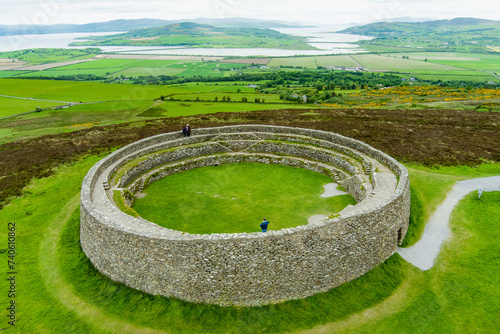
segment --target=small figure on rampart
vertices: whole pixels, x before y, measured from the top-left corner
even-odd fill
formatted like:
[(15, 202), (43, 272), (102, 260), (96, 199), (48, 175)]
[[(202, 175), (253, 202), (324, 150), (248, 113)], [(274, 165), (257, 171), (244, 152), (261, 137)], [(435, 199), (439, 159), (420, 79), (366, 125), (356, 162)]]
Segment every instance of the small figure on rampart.
[(191, 128), (189, 124), (186, 124), (183, 128), (183, 136), (186, 137), (190, 137), (191, 133)]
[(262, 223), (260, 225), (261, 228), (263, 233), (267, 232), (267, 228), (268, 228), (269, 221), (266, 220), (266, 218), (264, 218)]

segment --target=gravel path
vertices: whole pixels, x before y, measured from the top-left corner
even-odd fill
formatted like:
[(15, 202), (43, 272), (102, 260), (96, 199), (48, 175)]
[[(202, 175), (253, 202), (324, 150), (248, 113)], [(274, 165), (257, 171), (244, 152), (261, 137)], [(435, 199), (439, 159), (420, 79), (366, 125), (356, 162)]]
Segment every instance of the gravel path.
[(79, 104), (78, 102), (74, 102), (62, 101), (54, 100), (40, 99), (25, 97), (14, 96), (6, 95), (0, 95), (0, 97), (11, 98), (16, 99), (29, 100), (36, 101), (53, 102), (69, 104)]
[(338, 188), (338, 184), (336, 183), (330, 183), (323, 186), (324, 188), (324, 193), (320, 196), (324, 198), (326, 198), (341, 195), (348, 194), (347, 192), (339, 190)]
[(454, 208), (463, 197), (473, 191), (480, 189), (484, 191), (500, 191), (500, 175), (492, 177), (473, 179), (456, 182), (444, 201), (434, 212), (426, 226), (421, 239), (414, 246), (406, 248), (398, 248), (398, 252), (406, 261), (423, 270), (428, 270), (432, 268), (436, 257), (438, 256), (442, 243), (449, 237), (451, 233), (448, 226), (451, 213)]
[[(326, 198), (341, 195), (348, 194), (347, 192), (337, 189), (339, 184), (335, 183), (330, 183), (323, 186), (324, 188), (324, 192), (321, 196), (321, 197)], [(319, 214), (318, 215), (314, 215), (308, 218), (308, 224), (314, 224), (318, 222), (328, 218), (328, 216), (327, 216)]]

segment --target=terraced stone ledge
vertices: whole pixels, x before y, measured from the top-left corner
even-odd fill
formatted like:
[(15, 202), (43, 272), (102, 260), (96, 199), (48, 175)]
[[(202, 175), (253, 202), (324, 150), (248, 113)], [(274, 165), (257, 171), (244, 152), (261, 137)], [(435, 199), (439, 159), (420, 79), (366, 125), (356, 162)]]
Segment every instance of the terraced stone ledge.
[[(410, 198), (408, 173), (405, 167), (389, 156), (361, 142), (329, 132), (296, 128), (256, 125), (243, 125), (192, 130), (192, 137), (183, 138), (181, 133), (168, 133), (144, 139), (116, 151), (93, 166), (83, 181), (81, 197), (81, 242), (84, 252), (99, 271), (114, 280), (148, 293), (177, 298), (196, 303), (206, 303), (226, 306), (237, 305), (246, 306), (261, 305), (302, 298), (328, 290), (362, 275), (390, 257), (403, 239), (408, 227)], [(357, 204), (344, 209), (338, 217), (302, 226), (263, 233), (211, 234), (199, 235), (163, 228), (144, 219), (130, 216), (120, 211), (112, 201), (112, 190), (121, 189), (132, 201), (135, 194), (154, 181), (180, 171), (207, 166), (241, 161), (280, 164), (305, 168), (329, 175), (340, 184), (357, 200)]]

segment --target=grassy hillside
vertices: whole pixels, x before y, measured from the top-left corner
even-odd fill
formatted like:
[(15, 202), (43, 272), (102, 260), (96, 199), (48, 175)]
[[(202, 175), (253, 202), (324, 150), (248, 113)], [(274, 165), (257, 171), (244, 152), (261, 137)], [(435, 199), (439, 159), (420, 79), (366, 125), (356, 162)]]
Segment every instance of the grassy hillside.
[[(188, 20), (173, 20), (151, 19), (119, 19), (103, 22), (95, 22), (84, 24), (67, 24), (45, 25), (0, 25), (0, 35), (14, 35), (37, 34), (72, 33), (107, 32), (130, 31), (140, 29), (156, 27), (187, 21)], [(190, 21), (198, 23), (230, 27), (264, 28), (271, 27), (295, 27), (296, 24), (283, 21), (262, 20), (242, 18), (198, 18)]]
[[(498, 263), (495, 259), (497, 252), (499, 194), (485, 193), (479, 202), (475, 193), (466, 198), (455, 211), (451, 225), (454, 237), (448, 240), (433, 269), (423, 272), (405, 262), (396, 254), (383, 264), (357, 279), (332, 290), (304, 299), (260, 307), (221, 307), (188, 303), (176, 299), (150, 295), (126, 287), (110, 280), (95, 269), (82, 251), (79, 241), (79, 195), (82, 179), (90, 167), (115, 148), (145, 136), (177, 130), (180, 122), (186, 120), (198, 126), (217, 126), (236, 123), (261, 123), (308, 127), (336, 132), (365, 141), (399, 158), (404, 156), (404, 147), (416, 155), (406, 157), (415, 164), (427, 161), (435, 165), (446, 163), (450, 157), (471, 157), (498, 161), (498, 131), (489, 124), (500, 124), (497, 113), (454, 112), (445, 110), (412, 112), (408, 111), (389, 112), (378, 110), (326, 110), (313, 113), (288, 111), (222, 114), (208, 116), (196, 115), (186, 119), (170, 119), (95, 128), (54, 136), (49, 136), (0, 146), (1, 175), (4, 188), (25, 176), (30, 184), (17, 184), (22, 191), (1, 210), (0, 221), (15, 237), (16, 296), (0, 295), (1, 305), (15, 301), (16, 326), (9, 325), (7, 316), (2, 323), (7, 333), (162, 333), (283, 333), (287, 332), (314, 333), (390, 333), (402, 328), (409, 333), (495, 332), (499, 325)], [(441, 199), (451, 179), (486, 176), (499, 171), (497, 162), (488, 168), (447, 167), (438, 169), (412, 165), (410, 177), (425, 214)], [(0, 233), (0, 244), (7, 245), (9, 233)], [(4, 279), (1, 288), (8, 292), (11, 282)], [(484, 151), (479, 149), (488, 139), (493, 143)], [(461, 132), (469, 134), (467, 142), (456, 135)]]
[(282, 34), (275, 30), (264, 28), (228, 28), (190, 22), (181, 22), (160, 27), (136, 30), (127, 33), (109, 36), (89, 37), (90, 41), (85, 41), (72, 43), (72, 45), (90, 45), (94, 46), (125, 45), (148, 46), (174, 46), (178, 45), (192, 47), (220, 47), (269, 48), (283, 48), (316, 49), (308, 45), (303, 38)]
[(362, 47), (367, 47), (372, 50), (380, 51), (385, 50), (386, 52), (390, 50), (395, 51), (399, 48), (403, 50), (446, 51), (478, 52), (491, 51), (490, 46), (496, 46), (500, 45), (500, 21), (485, 20), (470, 18), (458, 18), (450, 20), (445, 20), (422, 22), (379, 22), (362, 26), (352, 27), (344, 30), (341, 32), (372, 36), (378, 37), (370, 41), (361, 41)]

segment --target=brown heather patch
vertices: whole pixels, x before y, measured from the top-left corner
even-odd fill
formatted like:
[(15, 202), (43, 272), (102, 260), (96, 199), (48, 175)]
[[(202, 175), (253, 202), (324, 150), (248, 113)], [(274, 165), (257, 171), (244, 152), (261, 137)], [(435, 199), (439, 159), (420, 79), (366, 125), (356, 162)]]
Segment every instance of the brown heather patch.
[(391, 110), (369, 109), (330, 109), (306, 110), (287, 109), (247, 112), (209, 114), (178, 118), (167, 118), (148, 121), (98, 127), (63, 134), (42, 136), (38, 138), (0, 145), (0, 208), (10, 196), (20, 196), (24, 187), (34, 178), (46, 177), (52, 174), (55, 167), (63, 163), (72, 161), (84, 155), (108, 152), (113, 148), (120, 147), (140, 139), (165, 132), (180, 131), (182, 124), (188, 122), (195, 128), (240, 124), (265, 124), (309, 128), (335, 132), (345, 136), (360, 140), (394, 157), (400, 161), (428, 165), (476, 165), (484, 161), (500, 161), (500, 113), (481, 113), (472, 111), (442, 110)]

